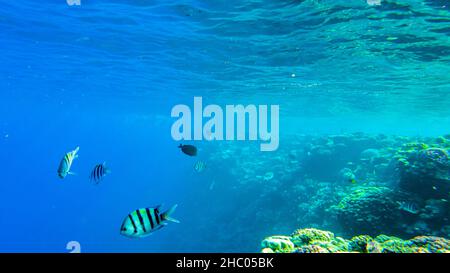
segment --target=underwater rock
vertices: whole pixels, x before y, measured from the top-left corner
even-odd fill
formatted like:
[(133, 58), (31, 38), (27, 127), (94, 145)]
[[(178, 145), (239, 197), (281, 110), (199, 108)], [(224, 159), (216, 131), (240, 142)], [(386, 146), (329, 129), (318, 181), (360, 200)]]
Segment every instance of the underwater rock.
[(367, 235), (360, 235), (352, 237), (349, 243), (348, 249), (355, 252), (367, 252), (368, 244), (372, 242), (373, 240), (373, 238)]
[(444, 219), (446, 216), (449, 204), (446, 202), (442, 200), (428, 199), (422, 213), (420, 214), (420, 218), (425, 219), (431, 219), (437, 221), (441, 220), (439, 219)]
[(368, 149), (367, 149), (362, 152), (361, 151), (360, 159), (364, 161), (370, 161), (374, 159), (375, 158), (380, 156), (380, 153), (378, 149), (374, 149), (370, 148)]
[(450, 159), (447, 150), (435, 143), (428, 144), (420, 143), (410, 143), (404, 145), (397, 153), (395, 157), (397, 161), (398, 170), (400, 175), (399, 187), (404, 190), (417, 195), (424, 199), (436, 199), (447, 198), (450, 191)]
[(422, 220), (420, 220), (413, 223), (406, 224), (404, 225), (404, 229), (407, 234), (417, 235), (418, 234), (429, 234), (431, 233), (431, 229), (430, 228), (426, 222)]
[(315, 245), (308, 245), (306, 246), (305, 246), (298, 248), (293, 251), (293, 253), (331, 253), (329, 250), (323, 247)]
[[(221, 142), (205, 151), (210, 155), (208, 162), (213, 174), (219, 166), (226, 166), (217, 178), (217, 200), (224, 200), (223, 195), (233, 199), (238, 194), (235, 208), (229, 210), (229, 215), (234, 215), (237, 208), (240, 212), (239, 217), (242, 221), (251, 218), (251, 224), (243, 226), (234, 225), (230, 223), (217, 228), (224, 237), (225, 244), (234, 237), (249, 241), (257, 234), (262, 238), (267, 230), (281, 231), (293, 226), (304, 226), (329, 230), (347, 238), (351, 238), (360, 234), (366, 234), (373, 237), (383, 233), (405, 238), (423, 235), (450, 237), (450, 202), (448, 202), (450, 181), (445, 179), (446, 169), (439, 166), (445, 166), (445, 154), (450, 152), (450, 135), (443, 138), (371, 135), (361, 134), (323, 135), (296, 135), (284, 140), (284, 144), (274, 153), (261, 153), (257, 147), (243, 147), (234, 143)], [(355, 239), (350, 246), (337, 245), (328, 243), (323, 239), (321, 244), (294, 246), (297, 252), (323, 252), (380, 251), (380, 243), (375, 240), (364, 245), (362, 238)], [(392, 247), (385, 250), (394, 252), (404, 249), (392, 238)], [(353, 173), (356, 183), (344, 182), (347, 174)], [(216, 222), (227, 222), (230, 220), (218, 214)], [(203, 194), (211, 195), (212, 191), (206, 186)], [(293, 240), (299, 245), (301, 235)], [(335, 242), (339, 240), (335, 237), (331, 241)], [(267, 253), (274, 250), (266, 248)], [(427, 165), (432, 166), (429, 171)]]
[(298, 229), (291, 235), (290, 239), (294, 244), (296, 248), (296, 252), (301, 253), (309, 253), (313, 252), (318, 253), (323, 253), (344, 252), (348, 251), (348, 244), (345, 243), (345, 240), (339, 237), (335, 237), (333, 233), (330, 232), (312, 228), (305, 229)]
[[(360, 178), (366, 177), (366, 173), (373, 173), (374, 165), (383, 164), (388, 164), (391, 160), (392, 152), (387, 148), (391, 148), (394, 152), (396, 147), (385, 146), (394, 141), (386, 136), (376, 136), (359, 133), (354, 134), (323, 136), (309, 139), (309, 143), (303, 148), (304, 156), (302, 161), (305, 172), (312, 178), (324, 181), (338, 179), (339, 172), (342, 168), (351, 167), (354, 174)], [(357, 166), (349, 166), (349, 162), (356, 162)], [(356, 173), (358, 170), (360, 173)]]
[(266, 172), (263, 177), (264, 182), (265, 181), (269, 181), (273, 179), (274, 177), (274, 173), (272, 172)]
[[(296, 231), (290, 236), (279, 236), (269, 237), (264, 240), (262, 244), (262, 248), (261, 252), (266, 253), (341, 253), (345, 252), (368, 253), (450, 253), (450, 240), (441, 237), (427, 236), (418, 236), (408, 240), (403, 240), (397, 237), (384, 235), (383, 234), (373, 238), (367, 235), (359, 235), (354, 237), (349, 240), (336, 236), (332, 232), (309, 228), (307, 229), (300, 229)], [(274, 244), (266, 243), (273, 241), (273, 238), (282, 238), (283, 244), (290, 247), (280, 247), (280, 244)], [(290, 240), (294, 244), (294, 248), (290, 248), (291, 244), (286, 242)]]
[(339, 173), (340, 177), (340, 181), (344, 183), (352, 183), (352, 184), (356, 183), (356, 177), (352, 170), (349, 168), (342, 168)]
[(449, 251), (450, 245), (450, 241), (446, 239), (440, 237), (428, 236), (419, 236), (410, 240), (410, 241), (414, 246), (418, 248), (418, 252), (427, 253), (439, 253), (443, 252), (448, 253)]
[(312, 228), (309, 228), (305, 229), (299, 229), (294, 232), (291, 236), (291, 240), (294, 244), (297, 247), (314, 243), (321, 242), (327, 242), (331, 241), (334, 237), (333, 233)]
[(294, 244), (290, 239), (288, 236), (273, 236), (266, 238), (261, 244), (262, 250), (266, 249), (266, 253), (271, 253), (267, 249), (269, 249), (276, 253), (282, 252), (290, 252), (294, 250)]
[(386, 187), (357, 187), (342, 199), (339, 204), (333, 207), (336, 211), (338, 220), (350, 235), (363, 233), (373, 235), (383, 232), (390, 231), (394, 232), (395, 223), (399, 216), (398, 204), (396, 202), (396, 197), (394, 191)]
[(381, 253), (383, 252), (383, 248), (381, 244), (378, 242), (374, 240), (373, 241), (367, 242), (365, 251), (363, 252), (370, 253)]

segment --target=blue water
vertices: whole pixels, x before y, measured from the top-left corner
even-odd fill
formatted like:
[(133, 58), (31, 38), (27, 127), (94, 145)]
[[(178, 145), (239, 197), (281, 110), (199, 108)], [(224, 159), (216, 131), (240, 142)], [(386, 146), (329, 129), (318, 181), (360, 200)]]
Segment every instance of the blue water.
[[(65, 0), (41, 1), (0, 1), (0, 10), (0, 252), (66, 252), (67, 241), (79, 241), (84, 252), (256, 252), (264, 236), (291, 232), (299, 226), (269, 223), (260, 226), (252, 224), (251, 212), (246, 215), (246, 207), (260, 197), (249, 189), (235, 184), (228, 165), (210, 156), (220, 150), (223, 144), (198, 142), (201, 159), (207, 162), (209, 171), (197, 176), (192, 167), (196, 160), (181, 153), (170, 135), (172, 106), (180, 103), (192, 105), (194, 96), (202, 96), (205, 104), (280, 104), (280, 149), (291, 149), (288, 136), (299, 134), (333, 134), (359, 131), (363, 132), (417, 136), (436, 136), (450, 132), (450, 4), (445, 1), (384, 1), (378, 6), (370, 6), (364, 1), (267, 0), (243, 1), (81, 0), (81, 6), (68, 6)], [(135, 209), (160, 204), (167, 208), (174, 204), (180, 204), (174, 215), (181, 223), (172, 223), (146, 238), (131, 240), (120, 235), (119, 228), (125, 216)], [(73, 171), (77, 174), (62, 180), (57, 177), (56, 171), (62, 155), (80, 145), (79, 158), (74, 161)], [(98, 187), (89, 182), (88, 176), (94, 165), (106, 161), (112, 172)], [(266, 207), (287, 210), (292, 203), (267, 203)], [(228, 143), (234, 147), (255, 149), (255, 142)], [(232, 154), (237, 164), (244, 164), (250, 159), (244, 155)], [(216, 180), (217, 186), (210, 191), (211, 180)]]

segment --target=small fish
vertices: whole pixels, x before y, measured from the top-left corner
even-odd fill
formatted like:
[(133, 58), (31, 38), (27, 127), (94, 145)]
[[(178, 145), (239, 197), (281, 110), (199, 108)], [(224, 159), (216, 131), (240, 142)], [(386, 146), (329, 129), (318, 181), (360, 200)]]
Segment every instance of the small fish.
[(187, 155), (192, 156), (196, 156), (197, 154), (197, 148), (195, 146), (191, 145), (183, 145), (181, 144), (177, 147), (179, 148), (183, 151), (182, 152), (186, 154)]
[(172, 206), (169, 210), (163, 213), (160, 213), (159, 210), (161, 206), (160, 205), (154, 208), (144, 208), (138, 209), (130, 213), (124, 220), (121, 227), (120, 233), (124, 236), (134, 238), (140, 238), (145, 237), (167, 225), (167, 221), (179, 223), (179, 221), (171, 217), (177, 206), (177, 205)]
[(413, 214), (418, 214), (419, 210), (416, 204), (409, 202), (397, 202), (399, 206), (399, 209), (406, 212)]
[(90, 177), (91, 182), (93, 182), (96, 184), (100, 183), (106, 175), (110, 173), (110, 169), (106, 167), (106, 163), (102, 163), (104, 164), (97, 164), (92, 171)]
[(61, 161), (57, 172), (59, 177), (62, 179), (63, 179), (69, 174), (73, 175), (74, 173), (73, 174), (70, 170), (74, 159), (79, 157), (78, 156), (77, 154), (79, 150), (79, 147), (76, 148), (76, 149), (70, 152), (66, 153), (64, 157)]
[(199, 173), (203, 172), (204, 171), (206, 167), (206, 163), (202, 161), (197, 161), (199, 162), (196, 162), (194, 166), (194, 170)]

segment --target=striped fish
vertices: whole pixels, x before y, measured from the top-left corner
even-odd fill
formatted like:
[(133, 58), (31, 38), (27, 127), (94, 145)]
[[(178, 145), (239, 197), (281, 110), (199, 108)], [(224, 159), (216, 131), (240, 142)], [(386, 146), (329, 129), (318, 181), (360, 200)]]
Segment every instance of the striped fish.
[(199, 173), (203, 172), (206, 167), (206, 163), (202, 161), (197, 161), (199, 162), (196, 162), (194, 166), (194, 170)]
[(79, 150), (79, 147), (76, 148), (76, 149), (70, 152), (66, 153), (64, 157), (61, 161), (57, 172), (59, 177), (62, 179), (63, 179), (69, 174), (75, 174), (70, 171), (74, 159), (79, 157), (78, 156), (77, 154)]
[(106, 163), (102, 163), (104, 164), (97, 164), (92, 171), (90, 177), (91, 182), (93, 182), (96, 184), (100, 183), (106, 175), (110, 173), (110, 169), (106, 167)]
[(138, 209), (130, 213), (124, 220), (121, 227), (120, 233), (126, 237), (137, 238), (145, 237), (167, 225), (167, 221), (171, 221), (179, 224), (179, 221), (175, 219), (171, 218), (171, 213), (172, 215), (178, 205), (174, 205), (174, 206), (164, 213), (160, 213), (159, 210), (161, 206), (158, 206), (154, 208), (146, 208)]
[(415, 203), (407, 202), (399, 202), (397, 201), (398, 206), (399, 204), (399, 209), (406, 212), (413, 214), (417, 214), (419, 213), (419, 209)]

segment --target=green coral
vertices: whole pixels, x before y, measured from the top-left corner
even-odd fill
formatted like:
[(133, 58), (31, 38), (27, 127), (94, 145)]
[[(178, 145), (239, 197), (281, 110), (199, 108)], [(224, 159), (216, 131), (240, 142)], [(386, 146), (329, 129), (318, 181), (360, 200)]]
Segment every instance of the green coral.
[(425, 143), (420, 143), (415, 142), (411, 143), (408, 143), (404, 144), (401, 150), (405, 151), (420, 150), (428, 149), (430, 147)]
[(309, 244), (319, 242), (329, 242), (334, 238), (334, 234), (333, 233), (312, 228), (309, 228), (305, 229), (299, 229), (294, 232), (291, 236), (291, 239), (296, 247), (298, 247)]
[(430, 236), (419, 236), (410, 240), (413, 245), (418, 248), (418, 252), (425, 253), (448, 253), (449, 251), (449, 240), (443, 239), (445, 238)]
[(350, 234), (366, 233), (370, 235), (374, 235), (383, 231), (392, 228), (393, 224), (398, 217), (398, 205), (395, 201), (397, 197), (392, 190), (386, 187), (359, 187), (354, 189), (339, 202), (338, 205), (332, 207), (336, 212), (337, 218), (342, 226), (346, 226)]
[(392, 236), (388, 236), (383, 234), (380, 235), (375, 238), (375, 240), (376, 242), (381, 243), (381, 244), (386, 242), (390, 240), (394, 240), (399, 238), (397, 238)]
[(445, 137), (441, 136), (439, 138), (438, 136), (435, 140), (435, 142), (439, 144), (443, 144), (447, 142), (445, 141), (447, 141)]
[[(428, 139), (427, 144), (423, 143), (410, 143), (403, 146), (395, 153), (394, 160), (397, 164), (397, 169), (400, 176), (399, 187), (408, 193), (415, 194), (424, 199), (436, 199), (447, 198), (446, 194), (450, 189), (450, 158), (448, 150), (450, 143), (445, 137), (439, 137), (434, 139)], [(435, 191), (432, 187), (440, 188), (440, 191)]]
[(275, 236), (266, 238), (261, 245), (263, 253), (333, 253), (347, 252), (370, 253), (450, 253), (450, 240), (441, 237), (425, 236), (419, 236), (409, 240), (403, 240), (396, 237), (384, 235), (379, 235), (374, 240), (371, 236), (365, 235), (355, 236), (349, 240), (339, 237), (328, 231), (309, 228), (296, 230), (291, 236)]
[(412, 246), (410, 242), (408, 241), (404, 241), (399, 238), (394, 237), (390, 240), (385, 241), (382, 245), (384, 254), (385, 253), (412, 253), (417, 252)]
[(321, 250), (318, 252), (341, 252), (348, 251), (347, 243), (344, 239), (339, 237), (335, 237), (334, 234), (328, 231), (325, 231), (312, 228), (305, 229), (298, 229), (292, 234), (290, 238), (293, 243), (297, 249), (302, 249), (302, 251), (306, 253), (313, 249), (308, 246), (313, 246)]
[(381, 244), (374, 240), (369, 242), (368, 242), (366, 246), (365, 253), (383, 253), (383, 248)]
[(280, 253), (281, 252), (283, 253), (290, 252), (294, 249), (294, 245), (289, 236), (272, 236), (271, 237), (267, 237), (261, 244), (262, 250), (267, 249), (263, 252), (271, 252), (266, 250), (271, 248), (272, 252)]
[(352, 238), (349, 243), (349, 248), (351, 251), (360, 252), (366, 252), (368, 244), (373, 241), (373, 238), (367, 235), (360, 235)]

